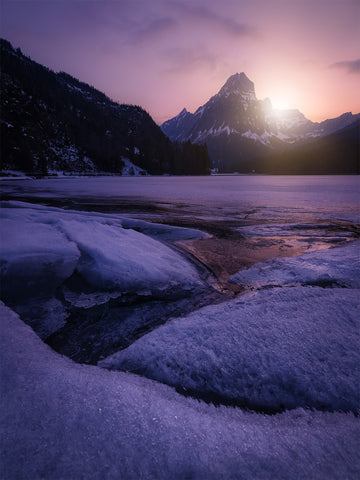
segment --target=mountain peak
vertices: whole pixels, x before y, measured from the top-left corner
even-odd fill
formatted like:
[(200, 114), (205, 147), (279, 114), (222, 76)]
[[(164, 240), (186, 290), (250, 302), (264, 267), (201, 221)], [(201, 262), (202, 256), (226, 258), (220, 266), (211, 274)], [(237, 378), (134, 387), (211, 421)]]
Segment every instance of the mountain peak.
[(236, 73), (228, 78), (224, 86), (220, 89), (219, 94), (220, 95), (228, 96), (232, 94), (238, 95), (239, 94), (250, 94), (255, 97), (255, 92), (254, 83), (251, 81), (249, 79), (244, 72)]

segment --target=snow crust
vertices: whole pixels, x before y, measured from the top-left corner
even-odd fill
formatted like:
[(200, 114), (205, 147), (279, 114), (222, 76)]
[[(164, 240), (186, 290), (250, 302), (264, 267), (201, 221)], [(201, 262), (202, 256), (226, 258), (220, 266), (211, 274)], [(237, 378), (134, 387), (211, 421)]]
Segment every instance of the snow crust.
[(59, 208), (46, 206), (19, 201), (0, 201), (0, 220), (3, 218), (23, 220), (26, 222), (40, 221), (50, 225), (54, 223), (58, 220), (65, 220), (74, 219), (80, 222), (92, 221), (96, 221), (102, 224), (109, 225), (126, 229), (133, 229), (153, 238), (163, 241), (171, 241), (207, 238), (209, 235), (197, 229), (172, 226), (164, 224), (160, 224), (132, 218), (126, 215), (112, 214), (107, 214), (74, 210), (66, 210)]
[(266, 286), (280, 286), (311, 285), (336, 286), (354, 288), (360, 289), (360, 241), (355, 241), (343, 246), (324, 250), (309, 252), (297, 257), (291, 258), (277, 258), (271, 259), (263, 263), (253, 265), (251, 268), (241, 271), (230, 277), (230, 282), (249, 287), (259, 288)]
[[(307, 253), (299, 257), (274, 259), (237, 273), (230, 280), (241, 285), (260, 287), (279, 286), (284, 288), (262, 289), (254, 293), (249, 293), (229, 302), (204, 308), (181, 319), (175, 319), (138, 340), (126, 349), (111, 356), (99, 363), (102, 367), (136, 372), (176, 387), (205, 395), (216, 395), (251, 408), (280, 410), (286, 408), (306, 407), (357, 411), (359, 407), (360, 361), (360, 337), (359, 294), (360, 282), (359, 241), (335, 248)], [(318, 285), (343, 288), (323, 288), (308, 285)]]
[(294, 478), (331, 479), (356, 478), (360, 470), (358, 451), (359, 421), (353, 414), (316, 412), (299, 409), (272, 416), (262, 415), (224, 407), (217, 408), (183, 397), (164, 385), (129, 374), (76, 364), (52, 351), (8, 308), (0, 304), (0, 321), (2, 334), (0, 340), (1, 387), (0, 406), (2, 413), (0, 420), (1, 436), (1, 474), (3, 478), (59, 479), (74, 480), (81, 478), (97, 480), (164, 479), (284, 479)]
[(359, 339), (360, 325), (358, 311), (359, 292), (354, 290), (295, 287), (286, 289), (263, 290), (217, 306), (206, 307), (182, 319), (175, 319), (138, 340), (126, 349), (98, 363), (103, 367), (134, 372), (183, 389), (206, 394), (215, 394), (222, 398), (234, 400), (238, 404), (254, 409), (277, 410), (300, 407), (323, 408), (330, 410), (358, 411), (359, 405), (360, 360)]

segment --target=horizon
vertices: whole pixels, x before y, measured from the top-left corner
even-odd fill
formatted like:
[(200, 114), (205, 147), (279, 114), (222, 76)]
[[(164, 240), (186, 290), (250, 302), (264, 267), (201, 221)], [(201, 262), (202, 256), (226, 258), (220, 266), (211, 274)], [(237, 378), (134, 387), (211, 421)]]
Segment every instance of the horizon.
[(214, 0), (190, 2), (186, 0), (173, 1), (155, 0), (150, 5), (144, 0), (113, 2), (96, 2), (88, 0), (43, 1), (3, 0), (1, 6), (1, 36), (33, 60), (57, 72), (63, 71), (103, 92), (118, 103), (137, 104), (146, 110), (159, 125), (178, 114), (184, 109), (193, 112), (219, 91), (229, 77), (237, 72), (244, 72), (255, 85), (255, 92), (258, 99), (270, 98), (273, 109), (296, 109), (315, 122), (337, 117), (347, 112), (360, 113), (360, 99), (357, 93), (360, 70), (358, 21), (360, 17), (360, 2), (353, 0), (310, 1), (296, 0), (290, 3), (278, 0), (269, 4), (261, 0), (243, 1), (224, 0), (220, 13)]

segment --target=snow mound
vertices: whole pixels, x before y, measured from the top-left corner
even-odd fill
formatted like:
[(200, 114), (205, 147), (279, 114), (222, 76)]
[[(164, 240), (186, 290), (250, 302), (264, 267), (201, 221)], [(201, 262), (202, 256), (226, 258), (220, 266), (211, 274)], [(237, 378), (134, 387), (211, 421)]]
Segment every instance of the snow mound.
[(76, 364), (52, 351), (11, 310), (0, 304), (0, 325), (2, 334), (0, 338), (1, 390), (0, 400), (1, 456), (0, 460), (2, 478), (60, 479), (125, 480), (145, 478), (161, 480), (190, 478), (197, 479), (269, 479), (310, 478), (315, 480), (357, 478), (360, 472), (358, 451), (359, 421), (353, 414), (304, 411), (300, 409), (272, 416), (266, 416), (223, 407), (217, 408), (185, 398), (163, 385), (127, 374)]
[(102, 367), (134, 372), (184, 390), (210, 397), (216, 396), (253, 409), (268, 411), (306, 407), (330, 410), (358, 411), (359, 405), (360, 359), (360, 321), (358, 313), (359, 291), (343, 289), (324, 289), (317, 287), (293, 287), (258, 291), (221, 305), (206, 307), (183, 318), (173, 320), (144, 336), (127, 348), (98, 363)]
[(256, 264), (246, 270), (243, 270), (230, 277), (229, 281), (240, 285), (258, 288), (266, 286), (295, 285), (307, 285), (336, 286), (355, 288), (360, 288), (360, 241), (354, 241), (344, 246), (310, 252), (294, 258), (276, 258), (268, 260), (263, 263)]

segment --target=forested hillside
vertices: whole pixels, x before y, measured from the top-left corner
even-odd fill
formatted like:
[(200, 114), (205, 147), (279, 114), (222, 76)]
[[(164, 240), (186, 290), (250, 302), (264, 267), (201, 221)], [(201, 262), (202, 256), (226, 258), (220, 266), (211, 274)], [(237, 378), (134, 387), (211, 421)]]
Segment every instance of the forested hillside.
[(118, 104), (99, 91), (63, 72), (56, 73), (25, 56), (19, 49), (15, 50), (7, 40), (1, 40), (1, 169), (19, 170), (31, 174), (42, 175), (54, 172), (98, 173), (103, 172), (122, 173), (125, 164), (130, 162), (151, 174), (208, 174), (210, 165), (206, 147), (199, 145), (173, 143), (166, 137), (147, 112), (138, 106)]

